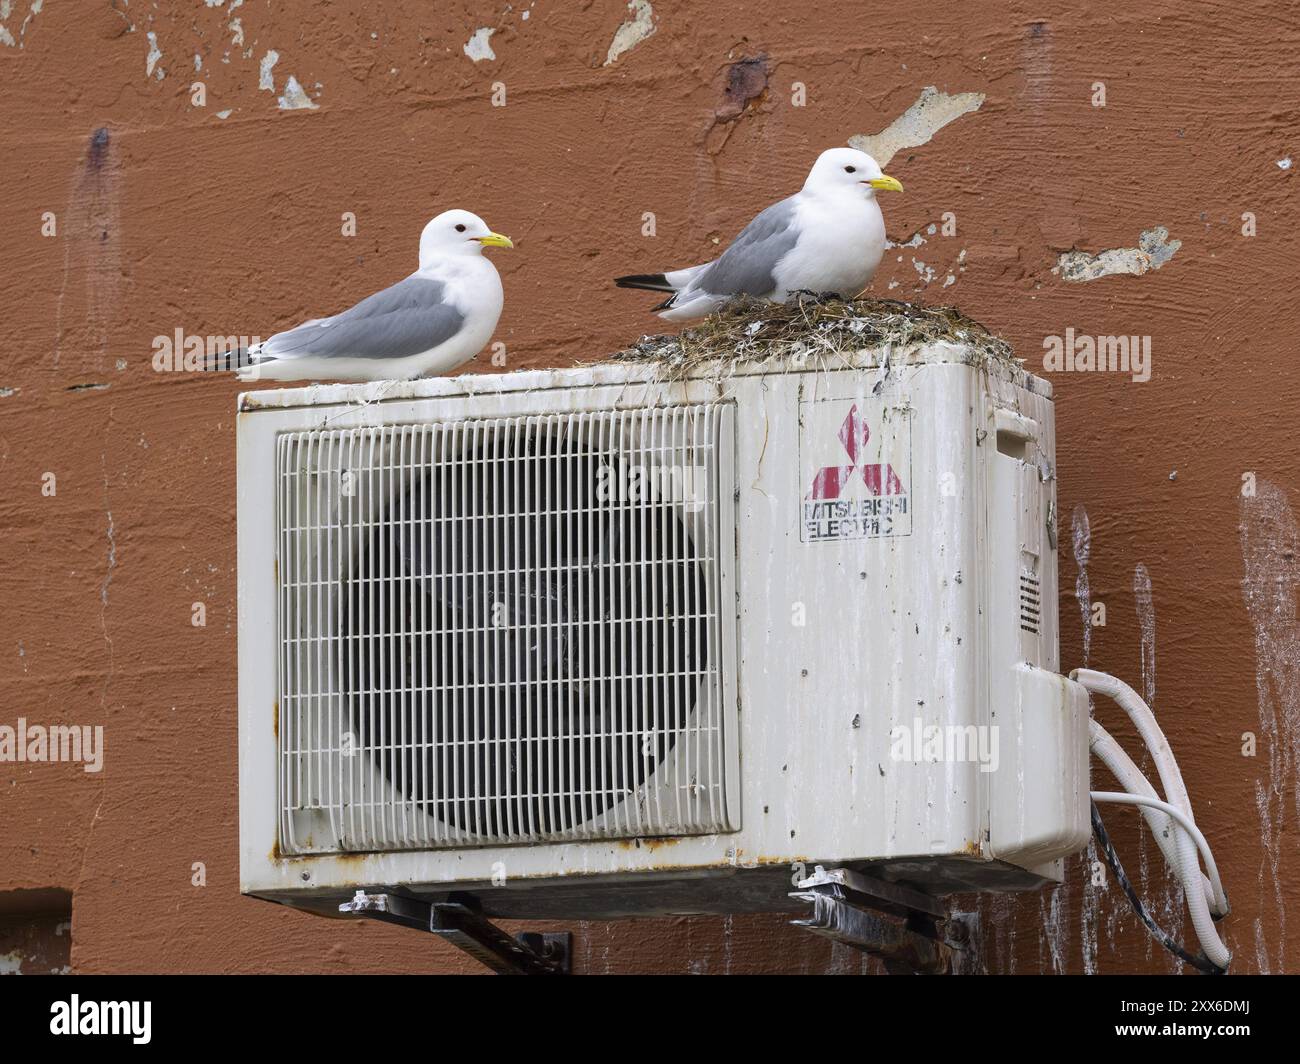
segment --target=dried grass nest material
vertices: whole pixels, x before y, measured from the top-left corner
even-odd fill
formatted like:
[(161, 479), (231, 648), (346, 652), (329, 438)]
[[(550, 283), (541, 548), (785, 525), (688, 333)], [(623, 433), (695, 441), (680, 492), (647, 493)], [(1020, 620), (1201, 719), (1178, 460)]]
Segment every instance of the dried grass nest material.
[(679, 334), (646, 336), (632, 346), (610, 356), (614, 361), (659, 363), (669, 378), (683, 377), (703, 363), (723, 361), (729, 364), (785, 359), (827, 363), (842, 359), (847, 352), (888, 345), (900, 349), (940, 341), (963, 345), (972, 352), (973, 360), (983, 364), (1001, 362), (1012, 368), (1019, 364), (1009, 343), (952, 306), (923, 306), (889, 299), (863, 298), (848, 301), (801, 292), (782, 305), (748, 297), (733, 298), (716, 314)]

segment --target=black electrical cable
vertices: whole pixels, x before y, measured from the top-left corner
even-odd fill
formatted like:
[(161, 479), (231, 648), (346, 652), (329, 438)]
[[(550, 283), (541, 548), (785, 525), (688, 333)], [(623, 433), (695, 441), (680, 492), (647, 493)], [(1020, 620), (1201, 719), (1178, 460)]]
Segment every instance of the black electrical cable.
[(1125, 872), (1104, 825), (1097, 805), (1094, 801), (1091, 805), (1091, 817), (1093, 830), (1105, 858), (1122, 890), (1139, 918), (1158, 942), (1172, 954), (1204, 974), (1219, 975), (1226, 972), (1202, 954), (1193, 955), (1158, 925), (1147, 910)]

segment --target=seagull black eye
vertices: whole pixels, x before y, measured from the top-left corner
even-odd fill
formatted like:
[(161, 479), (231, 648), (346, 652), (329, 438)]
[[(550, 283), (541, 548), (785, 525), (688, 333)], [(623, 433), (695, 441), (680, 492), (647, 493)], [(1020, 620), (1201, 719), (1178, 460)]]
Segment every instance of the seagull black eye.
[(856, 168), (852, 166), (847, 166), (844, 168), (846, 173), (856, 173)]
[(463, 224), (456, 224), (455, 228), (457, 232), (463, 232), (466, 230), (466, 226)]

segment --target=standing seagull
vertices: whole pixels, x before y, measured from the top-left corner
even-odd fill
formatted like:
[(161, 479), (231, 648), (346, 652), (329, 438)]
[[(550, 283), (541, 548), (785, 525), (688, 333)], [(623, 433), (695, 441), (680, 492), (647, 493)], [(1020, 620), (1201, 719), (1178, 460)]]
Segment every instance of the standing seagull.
[(747, 295), (783, 303), (793, 291), (832, 292), (847, 300), (856, 296), (867, 286), (884, 252), (886, 238), (882, 214), (874, 196), (877, 190), (903, 191), (899, 180), (884, 174), (872, 156), (853, 148), (834, 148), (820, 154), (800, 192), (765, 209), (754, 218), (720, 257), (708, 263), (666, 273), (633, 275), (616, 278), (616, 286), (671, 293), (668, 299), (654, 308), (666, 320), (687, 320), (706, 316), (735, 295)]
[(484, 247), (514, 247), (510, 238), (491, 231), (480, 217), (465, 210), (448, 210), (426, 224), (419, 242), (419, 269), (400, 282), (373, 295), (335, 316), (312, 320), (248, 348), (250, 364), (239, 372), (240, 379), (377, 381), (410, 379), (451, 371), (478, 353), (492, 336), (503, 306), (502, 284), (495, 268), (482, 254)]

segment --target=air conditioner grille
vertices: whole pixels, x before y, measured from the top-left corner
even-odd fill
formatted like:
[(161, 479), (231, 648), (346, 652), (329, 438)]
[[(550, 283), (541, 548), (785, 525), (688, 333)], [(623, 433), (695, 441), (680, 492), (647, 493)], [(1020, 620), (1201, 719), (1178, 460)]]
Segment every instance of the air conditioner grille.
[(278, 495), (280, 834), (284, 853), (388, 850), (727, 831), (726, 779), (735, 755), (722, 699), (722, 578), (720, 506), (731, 505), (730, 475), (718, 455), (732, 412), (726, 404), (649, 410), (577, 413), (281, 434), (277, 448)]

